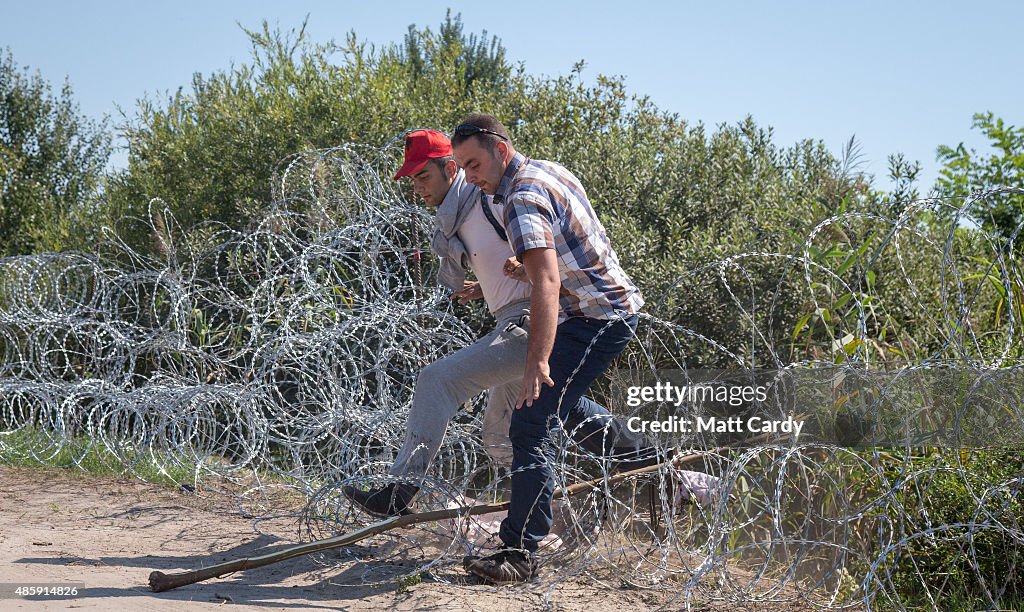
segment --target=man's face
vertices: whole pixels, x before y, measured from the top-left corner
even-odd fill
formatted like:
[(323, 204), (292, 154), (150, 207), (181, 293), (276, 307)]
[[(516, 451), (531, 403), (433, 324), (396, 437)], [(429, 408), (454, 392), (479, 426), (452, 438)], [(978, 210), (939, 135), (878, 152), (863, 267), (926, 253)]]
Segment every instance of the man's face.
[(454, 162), (450, 162), (443, 168), (437, 163), (429, 160), (420, 171), (411, 176), (413, 183), (413, 190), (415, 194), (421, 197), (426, 204), (431, 207), (436, 207), (443, 201), (449, 189), (455, 173)]
[(491, 195), (495, 195), (506, 166), (504, 159), (506, 149), (503, 143), (497, 143), (493, 153), (487, 150), (481, 143), (479, 138), (471, 137), (460, 143), (453, 151), (456, 162), (464, 170), (467, 182), (476, 185), (485, 193)]

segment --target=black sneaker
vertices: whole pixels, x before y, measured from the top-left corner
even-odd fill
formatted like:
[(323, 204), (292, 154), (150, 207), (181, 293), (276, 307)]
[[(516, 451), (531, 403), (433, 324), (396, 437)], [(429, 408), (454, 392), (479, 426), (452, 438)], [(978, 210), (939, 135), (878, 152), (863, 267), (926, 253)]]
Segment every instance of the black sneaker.
[(343, 495), (368, 514), (381, 518), (385, 518), (409, 514), (411, 513), (408, 507), (419, 488), (413, 485), (402, 483), (392, 483), (382, 488), (365, 491), (346, 484), (342, 489)]
[(463, 563), (466, 571), (479, 577), (492, 584), (500, 585), (520, 583), (528, 581), (535, 577), (538, 569), (538, 564), (534, 555), (528, 551), (521, 549), (505, 548), (485, 557), (471, 559), (467, 558)]

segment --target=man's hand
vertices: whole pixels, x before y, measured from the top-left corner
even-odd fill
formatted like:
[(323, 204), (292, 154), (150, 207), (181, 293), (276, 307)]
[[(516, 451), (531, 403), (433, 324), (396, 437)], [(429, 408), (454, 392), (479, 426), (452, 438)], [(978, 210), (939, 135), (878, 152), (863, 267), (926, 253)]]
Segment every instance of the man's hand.
[(479, 282), (475, 281), (464, 281), (463, 289), (452, 293), (451, 299), (457, 299), (459, 304), (463, 304), (470, 301), (484, 298), (483, 297), (482, 289)]
[(514, 257), (509, 257), (503, 266), (503, 273), (507, 276), (521, 282), (529, 282), (526, 266), (522, 264)]
[(549, 377), (550, 371), (549, 365), (546, 361), (534, 363), (528, 363), (523, 376), (523, 388), (519, 398), (516, 404), (517, 409), (522, 408), (524, 401), (527, 407), (531, 407), (534, 400), (538, 399), (543, 384), (549, 387), (554, 387), (554, 381)]

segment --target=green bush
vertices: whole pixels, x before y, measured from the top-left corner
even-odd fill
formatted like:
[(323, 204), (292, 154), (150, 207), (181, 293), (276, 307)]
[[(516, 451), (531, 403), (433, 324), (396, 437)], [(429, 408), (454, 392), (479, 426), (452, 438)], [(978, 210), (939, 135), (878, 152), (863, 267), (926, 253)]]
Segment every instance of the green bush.
[[(916, 477), (899, 485), (896, 508), (903, 510), (891, 517), (899, 534), (916, 534), (885, 564), (891, 571), (892, 586), (905, 606), (931, 606), (932, 597), (944, 608), (976, 609), (980, 607), (1006, 608), (1024, 601), (1024, 555), (1021, 550), (1020, 536), (1024, 514), (1024, 455), (1019, 449), (1005, 450), (936, 450), (911, 460)], [(985, 529), (974, 529), (976, 523), (989, 523)], [(994, 529), (992, 525), (1002, 525), (1003, 530)]]
[(8, 49), (0, 58), (0, 256), (25, 254), (80, 247), (90, 238), (95, 241), (95, 234), (83, 240), (81, 229), (90, 226), (100, 204), (97, 198), (104, 176), (104, 168), (111, 150), (111, 139), (104, 120), (98, 124), (80, 115), (69, 83), (65, 82), (58, 95), (40, 74), (32, 74), (16, 65)]

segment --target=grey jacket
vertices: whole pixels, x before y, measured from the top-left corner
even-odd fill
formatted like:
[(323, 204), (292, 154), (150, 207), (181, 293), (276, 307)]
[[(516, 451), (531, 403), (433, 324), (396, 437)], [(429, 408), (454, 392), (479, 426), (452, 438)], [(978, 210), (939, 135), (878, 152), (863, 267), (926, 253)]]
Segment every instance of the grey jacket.
[(461, 290), (466, 277), (466, 273), (470, 268), (470, 259), (468, 251), (456, 233), (472, 209), (480, 201), (481, 195), (479, 188), (466, 182), (463, 172), (460, 168), (448, 192), (436, 212), (432, 242), (433, 251), (441, 260), (438, 279), (441, 284), (453, 290)]

